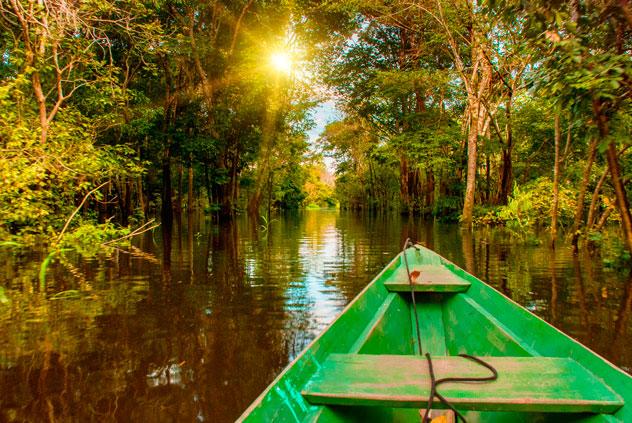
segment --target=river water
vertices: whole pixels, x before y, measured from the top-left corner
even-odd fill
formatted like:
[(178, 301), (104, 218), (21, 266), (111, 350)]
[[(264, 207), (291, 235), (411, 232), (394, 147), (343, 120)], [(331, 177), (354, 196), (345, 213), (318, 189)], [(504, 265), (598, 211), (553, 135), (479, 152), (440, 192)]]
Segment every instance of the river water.
[(393, 216), (369, 217), (334, 211), (308, 211), (274, 218), (267, 229), (242, 217), (231, 224), (218, 225), (201, 216), (184, 217), (175, 224), (171, 239), (158, 232), (135, 239), (132, 247), (89, 260), (72, 255), (57, 258), (45, 275), (40, 275), (41, 254), (0, 251), (0, 403), (0, 421), (204, 421), (221, 422), (234, 420), (283, 369), (399, 251), (407, 236), (422, 243), (483, 280), (629, 372), (632, 368), (632, 281), (622, 273), (605, 268), (601, 257), (584, 252), (575, 256), (567, 245), (551, 250), (545, 242), (535, 245), (501, 229), (478, 229), (469, 235), (456, 226)]

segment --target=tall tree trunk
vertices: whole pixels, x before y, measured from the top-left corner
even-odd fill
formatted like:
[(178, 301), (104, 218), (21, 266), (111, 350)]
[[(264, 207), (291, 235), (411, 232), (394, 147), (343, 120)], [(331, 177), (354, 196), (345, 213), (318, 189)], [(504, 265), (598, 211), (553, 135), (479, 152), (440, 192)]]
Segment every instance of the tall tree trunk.
[(468, 99), (470, 120), (469, 131), (467, 141), (467, 164), (466, 187), (462, 217), (462, 224), (466, 229), (471, 229), (473, 218), (473, 212), (475, 197), (475, 187), (477, 164), (477, 145), (479, 121), (480, 99), (474, 97), (470, 94)]
[(163, 151), (162, 172), (162, 190), (161, 213), (163, 240), (165, 251), (169, 253), (164, 255), (163, 260), (168, 259), (169, 276), (170, 274), (171, 233), (173, 223), (172, 187), (171, 182), (171, 149), (173, 142), (171, 131), (171, 122), (175, 121), (175, 116), (177, 112), (177, 98), (172, 91), (173, 79), (168, 60), (165, 55), (162, 62), (165, 78), (165, 89), (164, 112), (162, 131), (165, 137), (166, 144)]
[(572, 244), (576, 250), (577, 249), (580, 235), (580, 229), (583, 218), (585, 197), (591, 174), (594, 161), (596, 157), (598, 140), (597, 138), (593, 138), (590, 143), (586, 165), (584, 169), (582, 180), (578, 194), (572, 230)]
[(183, 166), (181, 162), (178, 162), (177, 169), (177, 195), (176, 206), (175, 208), (177, 213), (180, 214), (182, 211), (183, 197)]
[[(229, 182), (221, 184), (215, 186), (214, 193), (215, 193), (214, 198), (217, 205), (219, 205), (219, 215), (223, 218), (232, 218), (234, 214), (234, 209), (230, 194), (230, 179)], [(220, 157), (216, 166), (222, 175), (225, 170), (229, 174), (225, 157)]]
[(614, 142), (610, 142), (607, 147), (606, 154), (611, 177), (616, 197), (618, 210), (620, 214), (621, 222), (626, 248), (632, 255), (632, 215), (631, 215), (629, 202), (623, 181), (621, 175), (621, 170), (618, 158), (617, 150)]
[[(621, 175), (621, 170), (618, 158), (618, 153), (614, 141), (609, 141), (606, 152), (606, 156), (615, 193), (618, 210), (620, 214), (621, 222), (625, 245), (628, 252), (632, 253), (632, 217), (625, 187)], [(609, 134), (608, 119), (603, 110), (604, 105), (599, 99), (593, 99), (593, 108), (599, 130), (600, 138), (605, 141)]]
[(374, 173), (373, 170), (372, 160), (369, 157), (368, 161), (369, 177), (369, 200), (367, 206), (371, 209), (375, 208), (377, 200), (375, 189)]
[(237, 153), (233, 158), (231, 165), (231, 185), (232, 183), (231, 192), (231, 202), (236, 205), (239, 195), (239, 173), (237, 168), (238, 166), (238, 157)]
[[(162, 167), (162, 207), (161, 212), (163, 231), (169, 231), (170, 234), (173, 223), (173, 210), (171, 198), (172, 197), (171, 176), (171, 162), (170, 147), (168, 146), (165, 148)], [(170, 140), (168, 142), (170, 145)]]
[(136, 181), (136, 183), (138, 194), (138, 198), (139, 204), (143, 213), (144, 218), (147, 218), (147, 201), (146, 201), (144, 192), (143, 188), (142, 177), (138, 177)]
[(132, 208), (132, 184), (128, 181), (121, 181), (115, 185), (118, 193), (118, 202), (121, 215), (121, 226), (128, 226)]
[(212, 186), (209, 173), (209, 166), (206, 162), (204, 166), (205, 172), (205, 185), (207, 193), (207, 198), (209, 206), (209, 207), (213, 204)]
[(248, 204), (248, 213), (250, 216), (257, 217), (258, 216), (260, 207), (263, 199), (264, 193), (268, 179), (270, 170), (269, 169), (269, 157), (265, 157), (261, 164), (260, 162), (260, 167), (257, 172), (257, 176), (255, 181), (255, 185), (253, 194), (252, 194)]
[(47, 140), (49, 126), (47, 106), (46, 103), (46, 97), (43, 90), (40, 76), (38, 71), (32, 72), (31, 79), (32, 85), (35, 95), (36, 100), (38, 105), (38, 110), (41, 130), (40, 137), (40, 143), (45, 144)]
[(509, 195), (513, 182), (513, 168), (512, 161), (513, 139), (513, 135), (511, 122), (512, 102), (511, 93), (506, 103), (507, 122), (506, 127), (506, 142), (503, 146), (501, 154), (501, 163), (499, 185), (497, 196), (497, 200), (498, 204), (505, 205), (507, 204)]
[(555, 248), (555, 243), (557, 239), (558, 213), (559, 198), (560, 160), (560, 147), (561, 139), (560, 116), (559, 111), (555, 116), (555, 134), (554, 138), (555, 148), (553, 187), (553, 202), (551, 210), (551, 244), (552, 248)]
[(273, 96), (268, 99), (268, 112), (266, 115), (263, 126), (260, 155), (257, 165), (255, 184), (254, 191), (248, 203), (248, 215), (258, 217), (260, 207), (262, 203), (265, 189), (269, 178), (270, 166), (275, 135), (275, 129), (274, 125), (279, 111), (279, 95), (280, 87), (277, 80), (276, 89)]
[(194, 207), (194, 189), (193, 185), (194, 177), (192, 162), (192, 158), (190, 155), (190, 161), (188, 169), (188, 183), (187, 210), (189, 213), (193, 211)]
[(595, 231), (599, 232), (603, 227), (604, 226), (615, 207), (614, 205), (610, 205), (604, 212), (600, 218), (599, 221), (595, 227)]
[(427, 208), (431, 211), (434, 209), (435, 195), (435, 178), (434, 173), (431, 168), (426, 171), (426, 196), (425, 200)]
[(272, 173), (271, 171), (269, 174), (267, 186), (267, 223), (269, 224), (271, 219), (271, 215), (272, 195), (272, 188), (273, 184)]
[(596, 209), (597, 209), (597, 205), (599, 198), (600, 191), (604, 183), (609, 172), (609, 168), (606, 168), (599, 180), (593, 192), (586, 222), (586, 230), (591, 231), (594, 225)]
[(403, 154), (400, 157), (400, 193), (403, 209), (402, 207), (402, 211), (408, 214), (411, 210), (409, 187), (409, 175), (407, 159)]
[(485, 153), (485, 177), (486, 181), (485, 192), (485, 203), (488, 204), (490, 203), (490, 177), (491, 169), (490, 157), (489, 153)]

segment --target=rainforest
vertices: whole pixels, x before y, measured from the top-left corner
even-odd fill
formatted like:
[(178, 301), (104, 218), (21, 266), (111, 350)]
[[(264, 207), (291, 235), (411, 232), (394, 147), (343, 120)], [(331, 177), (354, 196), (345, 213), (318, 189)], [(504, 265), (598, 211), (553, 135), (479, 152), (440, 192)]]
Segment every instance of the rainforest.
[[(629, 318), (632, 313), (632, 5), (629, 1), (407, 0), (1, 0), (0, 7), (0, 260), (5, 268), (0, 285), (0, 394), (21, 387), (0, 403), (0, 420), (85, 420), (111, 416), (118, 420), (159, 417), (152, 410), (165, 408), (174, 419), (233, 420), (303, 347), (385, 266), (407, 238), (424, 243), (630, 372), (632, 359), (622, 346), (632, 341)], [(83, 400), (57, 388), (61, 382), (85, 387)], [(92, 392), (84, 375), (94, 365), (103, 377)], [(195, 391), (193, 380), (201, 380), (225, 394)], [(174, 384), (183, 389), (177, 393), (151, 395)], [(98, 355), (110, 339), (113, 356)], [(165, 315), (179, 316), (172, 322), (163, 322)], [(143, 404), (138, 410), (125, 397)]]

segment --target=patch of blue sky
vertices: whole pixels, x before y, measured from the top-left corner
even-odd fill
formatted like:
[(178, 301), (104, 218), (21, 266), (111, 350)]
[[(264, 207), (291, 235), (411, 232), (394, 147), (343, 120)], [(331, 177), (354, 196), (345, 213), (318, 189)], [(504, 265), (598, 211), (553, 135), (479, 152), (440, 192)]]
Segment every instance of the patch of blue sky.
[[(331, 99), (318, 104), (312, 111), (312, 115), (315, 125), (308, 133), (310, 148), (314, 153), (318, 151), (317, 141), (324, 131), (326, 126), (330, 123), (342, 119), (343, 115), (341, 111), (337, 109), (335, 101)], [(336, 169), (335, 161), (330, 157), (324, 157), (323, 161), (326, 167), (331, 173)]]
[(332, 100), (328, 100), (318, 104), (312, 111), (312, 115), (315, 125), (308, 133), (309, 141), (313, 149), (317, 140), (323, 132), (327, 124), (342, 119), (342, 113), (338, 110), (334, 101)]

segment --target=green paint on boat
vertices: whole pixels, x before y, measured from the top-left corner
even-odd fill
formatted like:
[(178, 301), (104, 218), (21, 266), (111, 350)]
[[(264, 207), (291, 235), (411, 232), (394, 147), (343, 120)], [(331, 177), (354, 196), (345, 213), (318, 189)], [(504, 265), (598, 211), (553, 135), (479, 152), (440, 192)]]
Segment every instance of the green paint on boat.
[[(413, 309), (407, 272), (400, 254), (352, 301), (331, 325), (304, 350), (250, 406), (237, 421), (266, 422), (420, 421), (419, 409), (426, 403), (430, 388), (427, 362), (419, 353), (415, 333), (414, 312), (418, 314), (423, 352), (429, 352), (434, 359), (436, 378), (468, 375), (481, 376), (490, 371), (458, 355), (463, 353), (481, 357), (498, 369), (498, 380), (478, 384), (452, 383), (441, 385), (439, 389), (470, 422), (572, 421), (577, 422), (632, 422), (632, 377), (479, 280), (430, 250), (418, 247), (406, 250), (414, 285), (417, 308)], [(436, 399), (433, 408), (443, 408)]]

